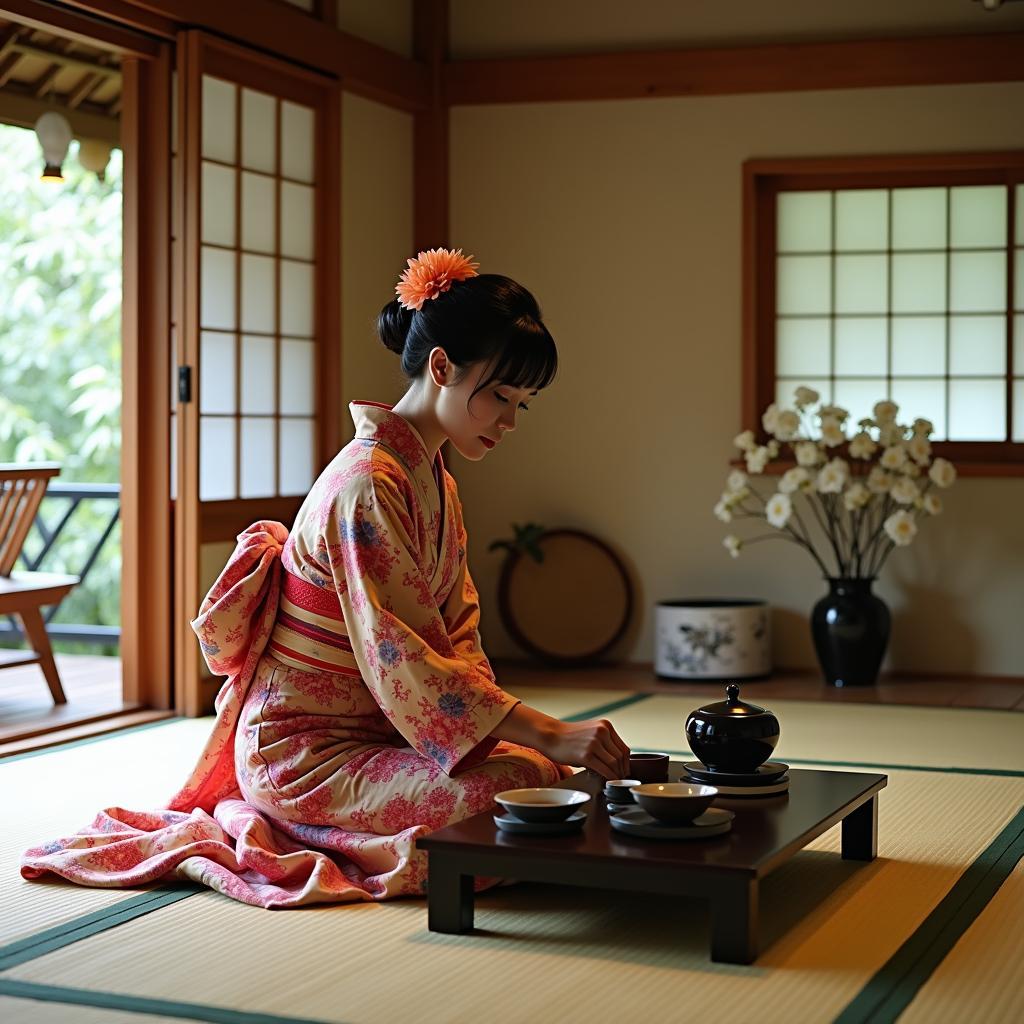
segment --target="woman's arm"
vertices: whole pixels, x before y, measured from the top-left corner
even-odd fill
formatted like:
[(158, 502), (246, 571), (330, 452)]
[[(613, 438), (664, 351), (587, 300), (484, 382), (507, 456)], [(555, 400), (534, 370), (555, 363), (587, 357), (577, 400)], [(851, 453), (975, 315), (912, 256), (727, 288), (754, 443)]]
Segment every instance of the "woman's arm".
[(563, 722), (519, 702), (491, 732), (491, 737), (535, 748), (556, 762), (594, 770), (606, 779), (627, 778), (629, 770), (629, 749), (608, 721), (603, 719), (571, 723)]
[(408, 743), (450, 775), (483, 761), (497, 743), (490, 733), (519, 701), (498, 687), (491, 676), (455, 651), (433, 594), (419, 566), (415, 519), (404, 471), (382, 464), (367, 475), (356, 477), (334, 497), (321, 530), (338, 599), (360, 675), (379, 707)]

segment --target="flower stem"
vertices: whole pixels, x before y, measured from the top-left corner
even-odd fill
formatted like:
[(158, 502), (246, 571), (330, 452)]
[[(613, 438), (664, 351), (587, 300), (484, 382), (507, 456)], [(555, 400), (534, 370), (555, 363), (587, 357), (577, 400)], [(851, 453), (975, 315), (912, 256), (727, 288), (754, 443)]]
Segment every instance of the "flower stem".
[(887, 539), (883, 531), (883, 525), (889, 514), (893, 505), (890, 496), (886, 493), (880, 504), (880, 512), (871, 532), (868, 548), (867, 560), (869, 564), (869, 575), (876, 575), (885, 556), (881, 554)]
[(837, 575), (843, 576), (843, 564), (841, 555), (839, 551), (831, 528), (827, 525), (818, 509), (818, 505), (814, 498), (815, 496), (807, 495), (807, 502), (810, 506), (833, 551), (837, 564)]
[[(778, 536), (783, 539), (790, 540), (806, 548), (811, 556), (819, 566), (826, 578), (829, 574), (827, 568), (810, 541), (809, 536), (802, 536), (788, 524), (777, 534), (768, 534), (754, 539), (767, 539)], [(757, 518), (764, 521), (765, 517), (752, 510), (741, 509), (744, 513), (744, 518), (749, 517)], [(766, 508), (766, 502), (758, 492), (751, 487), (749, 492), (761, 503), (762, 509)], [(806, 530), (797, 513), (797, 519), (806, 535)]]

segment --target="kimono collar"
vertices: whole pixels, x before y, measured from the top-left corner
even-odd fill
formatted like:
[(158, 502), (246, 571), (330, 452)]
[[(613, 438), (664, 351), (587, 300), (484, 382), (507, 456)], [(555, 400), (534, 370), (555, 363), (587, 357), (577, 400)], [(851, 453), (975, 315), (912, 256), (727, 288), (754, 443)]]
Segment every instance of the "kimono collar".
[[(426, 445), (418, 431), (402, 416), (393, 412), (391, 406), (372, 402), (354, 401), (348, 406), (354, 423), (356, 438), (376, 441), (390, 448), (404, 463), (418, 481), (425, 475), (427, 481), (431, 479), (429, 456)], [(443, 460), (439, 449), (435, 462), (443, 469)]]

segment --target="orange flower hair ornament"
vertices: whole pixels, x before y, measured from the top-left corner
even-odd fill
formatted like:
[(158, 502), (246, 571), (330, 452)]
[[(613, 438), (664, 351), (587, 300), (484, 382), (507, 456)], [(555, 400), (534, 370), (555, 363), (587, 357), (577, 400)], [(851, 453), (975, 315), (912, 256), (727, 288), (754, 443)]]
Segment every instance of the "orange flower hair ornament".
[(408, 265), (395, 289), (401, 306), (407, 309), (420, 310), (426, 300), (432, 299), (449, 290), (453, 282), (460, 281), (476, 276), (479, 264), (471, 262), (472, 258), (463, 256), (461, 249), (453, 251), (440, 248), (422, 252), (414, 259), (408, 259)]

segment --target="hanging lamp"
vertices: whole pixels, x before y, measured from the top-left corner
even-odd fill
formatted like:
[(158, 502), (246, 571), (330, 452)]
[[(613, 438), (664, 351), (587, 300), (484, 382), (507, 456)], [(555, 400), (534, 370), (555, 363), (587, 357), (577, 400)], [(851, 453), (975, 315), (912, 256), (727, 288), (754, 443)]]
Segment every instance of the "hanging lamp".
[(86, 170), (95, 173), (100, 182), (105, 181), (105, 171), (111, 155), (112, 147), (110, 143), (95, 139), (80, 139), (77, 158), (80, 165)]
[(63, 181), (62, 167), (72, 136), (70, 124), (64, 116), (55, 111), (47, 111), (39, 117), (35, 124), (35, 130), (44, 155), (45, 165), (41, 180), (46, 181)]

